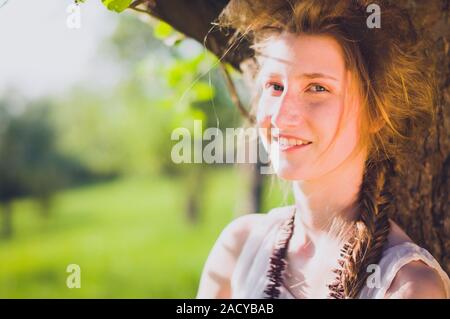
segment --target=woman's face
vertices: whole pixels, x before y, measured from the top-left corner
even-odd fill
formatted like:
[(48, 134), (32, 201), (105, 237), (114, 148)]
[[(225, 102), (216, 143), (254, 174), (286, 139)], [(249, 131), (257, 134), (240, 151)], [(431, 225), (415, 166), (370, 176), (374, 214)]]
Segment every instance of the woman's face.
[(296, 35), (285, 33), (271, 40), (265, 48), (260, 75), (258, 84), (262, 86), (262, 94), (259, 101), (257, 115), (258, 127), (266, 130), (259, 130), (264, 144), (268, 149), (275, 171), (282, 178), (292, 180), (307, 180), (319, 177), (333, 170), (346, 160), (357, 145), (359, 128), (358, 123), (359, 103), (350, 89), (350, 72), (347, 71), (341, 47), (332, 37), (323, 35)]

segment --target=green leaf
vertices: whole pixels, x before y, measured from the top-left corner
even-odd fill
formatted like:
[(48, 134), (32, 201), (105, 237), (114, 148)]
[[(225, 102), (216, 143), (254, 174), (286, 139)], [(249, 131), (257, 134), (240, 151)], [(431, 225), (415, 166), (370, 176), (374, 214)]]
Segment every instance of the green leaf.
[(213, 87), (208, 84), (204, 82), (197, 82), (194, 86), (193, 88), (194, 94), (196, 101), (207, 101), (211, 100), (214, 96), (215, 92)]
[(133, 0), (102, 0), (102, 2), (109, 10), (114, 11), (119, 13), (128, 8), (132, 1)]
[(162, 21), (158, 21), (158, 22), (154, 28), (154, 34), (155, 38), (161, 39), (165, 39), (170, 36), (173, 30), (173, 28), (168, 24)]
[(166, 77), (168, 84), (171, 88), (175, 88), (183, 79), (186, 74), (187, 74), (185, 70), (186, 69), (184, 65), (181, 61), (175, 61), (166, 71)]
[(193, 120), (201, 120), (202, 122), (206, 121), (206, 117), (205, 113), (201, 110), (197, 109), (191, 109), (190, 114)]

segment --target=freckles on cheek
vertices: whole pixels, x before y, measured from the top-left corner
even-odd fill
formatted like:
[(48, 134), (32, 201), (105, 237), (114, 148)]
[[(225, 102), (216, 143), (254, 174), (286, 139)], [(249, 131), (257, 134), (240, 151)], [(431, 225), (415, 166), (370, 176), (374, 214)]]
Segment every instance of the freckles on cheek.
[(325, 141), (330, 141), (334, 136), (337, 132), (340, 120), (342, 113), (342, 107), (339, 105), (330, 105), (330, 103), (315, 103), (311, 105), (311, 113), (310, 111), (312, 122), (311, 120), (312, 127), (313, 125), (320, 135), (319, 138)]

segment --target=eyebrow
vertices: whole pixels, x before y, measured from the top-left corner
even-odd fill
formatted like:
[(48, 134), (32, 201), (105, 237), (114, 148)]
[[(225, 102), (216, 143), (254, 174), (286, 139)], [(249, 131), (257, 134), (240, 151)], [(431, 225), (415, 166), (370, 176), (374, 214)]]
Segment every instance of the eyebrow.
[(330, 79), (335, 81), (339, 81), (334, 77), (323, 73), (304, 73), (297, 76), (295, 77), (305, 77), (310, 79), (321, 78), (325, 78)]
[[(295, 76), (295, 78), (304, 78), (311, 79), (324, 78), (329, 79), (334, 81), (338, 81), (335, 77), (322, 73), (318, 72), (314, 72), (312, 73), (302, 73)], [(267, 73), (262, 73), (262, 75), (268, 77), (272, 77), (281, 76), (281, 74), (274, 72), (271, 72)]]
[[(306, 73), (300, 74), (295, 76), (296, 78), (303, 77), (310, 79), (323, 78), (332, 79), (330, 80), (338, 81), (335, 77), (322, 73), (318, 72), (315, 72), (311, 73)], [(271, 56), (258, 51), (258, 54), (266, 58), (272, 59), (285, 64), (292, 65), (293, 63), (291, 61), (276, 57)], [(270, 76), (277, 76), (281, 75), (275, 72), (271, 72), (267, 75)], [(263, 71), (263, 75), (265, 75), (264, 73)]]

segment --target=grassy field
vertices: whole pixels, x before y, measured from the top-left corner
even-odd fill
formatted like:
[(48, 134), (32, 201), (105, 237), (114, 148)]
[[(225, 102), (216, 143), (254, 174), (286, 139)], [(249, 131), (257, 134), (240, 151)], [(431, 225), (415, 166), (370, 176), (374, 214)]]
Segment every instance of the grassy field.
[[(208, 175), (202, 207), (200, 222), (193, 226), (187, 222), (184, 210), (186, 198), (184, 190), (185, 184), (178, 180), (161, 177), (150, 179), (129, 179), (88, 186), (61, 192), (55, 197), (48, 217), (43, 217), (36, 202), (31, 199), (18, 201), (13, 205), (14, 231), (13, 239), (0, 241), (0, 298), (195, 298), (202, 267), (210, 250), (222, 228), (235, 217), (237, 199), (245, 186), (236, 169), (225, 168), (216, 170)], [(81, 289), (69, 289), (66, 285), (66, 267), (70, 264), (78, 264), (81, 268)], [(270, 201), (265, 204), (266, 208), (280, 203), (280, 194), (275, 191), (271, 192)]]

